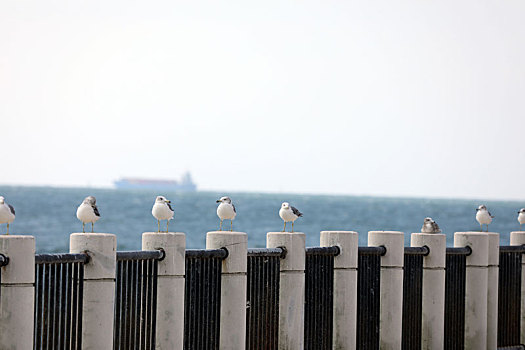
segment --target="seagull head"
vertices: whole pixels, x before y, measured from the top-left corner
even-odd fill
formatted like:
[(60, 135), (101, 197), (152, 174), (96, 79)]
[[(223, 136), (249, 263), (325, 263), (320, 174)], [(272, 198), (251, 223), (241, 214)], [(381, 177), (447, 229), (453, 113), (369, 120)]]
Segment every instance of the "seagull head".
[(95, 205), (96, 205), (96, 198), (93, 196), (90, 196), (86, 197), (83, 201), (84, 204)]
[(477, 209), (476, 211), (485, 210), (487, 210), (487, 207), (484, 205), (480, 205)]
[[(525, 208), (521, 208), (523, 209), (520, 209), (518, 213), (521, 213), (525, 214)], [(0, 200), (4, 199), (2, 198), (4, 197), (0, 197)]]
[(231, 202), (232, 202), (230, 198), (226, 196), (224, 196), (222, 197), (215, 202), (220, 203), (226, 203), (231, 204)]
[(171, 201), (166, 199), (164, 196), (157, 196), (156, 198), (156, 202), (161, 203), (171, 203)]
[(0, 204), (4, 204), (5, 202), (5, 200), (3, 196), (0, 196)]
[(287, 202), (283, 202), (282, 204), (282, 208), (285, 209), (290, 209), (290, 204)]
[(428, 217), (427, 216), (424, 220), (424, 223), (431, 223), (435, 221), (432, 219), (433, 218)]

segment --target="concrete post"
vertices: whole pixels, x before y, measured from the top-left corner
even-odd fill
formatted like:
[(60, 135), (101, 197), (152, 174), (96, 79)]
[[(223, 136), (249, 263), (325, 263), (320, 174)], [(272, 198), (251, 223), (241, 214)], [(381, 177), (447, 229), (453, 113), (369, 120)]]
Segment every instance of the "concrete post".
[(0, 237), (0, 253), (9, 258), (9, 264), (1, 268), (0, 331), (0, 349), (20, 349), (25, 350), (33, 349), (34, 307), (35, 249), (35, 241), (33, 236), (11, 235), (4, 235)]
[(220, 329), (220, 349), (245, 349), (246, 325), (246, 307), (247, 285), (247, 237), (246, 233), (241, 232), (219, 231), (207, 232), (206, 243), (206, 249), (218, 249), (225, 247), (229, 252), (228, 256), (223, 262), (222, 268), (221, 289), (221, 306)]
[(321, 231), (320, 245), (325, 247), (338, 246), (340, 250), (340, 254), (334, 258), (334, 288), (333, 303), (334, 307), (333, 320), (333, 350), (356, 349), (356, 328), (357, 306), (357, 275), (358, 253), (358, 233), (353, 231)]
[(487, 303), (487, 349), (497, 349), (498, 324), (498, 298), (499, 276), (499, 233), (488, 232), (488, 257)]
[(427, 246), (430, 251), (429, 255), (423, 258), (422, 302), (422, 339), (421, 350), (442, 350), (444, 346), (444, 321), (445, 299), (445, 280), (446, 246), (446, 234), (411, 233), (411, 246), (416, 247), (420, 247)]
[(116, 236), (112, 234), (100, 233), (72, 233), (70, 237), (70, 253), (80, 253), (87, 252), (90, 257), (89, 263), (84, 266), (84, 281), (82, 317), (82, 349), (87, 350), (113, 349), (114, 308), (115, 285), (116, 265)]
[[(525, 345), (525, 260), (522, 255), (522, 264), (521, 287), (521, 316), (520, 325), (521, 329), (520, 334), (521, 343)], [(525, 231), (515, 231), (510, 233), (510, 245), (525, 245)]]
[(280, 271), (279, 320), (279, 344), (278, 348), (281, 350), (304, 350), (304, 314), (305, 292), (305, 233), (273, 232), (267, 234), (267, 247), (272, 248), (283, 247), (287, 250), (287, 254), (285, 258), (281, 260)]
[(164, 259), (158, 262), (157, 295), (156, 332), (156, 349), (183, 349), (184, 325), (184, 304), (185, 282), (185, 249), (186, 245), (184, 233), (168, 233), (146, 232), (142, 234), (142, 250), (152, 250), (163, 249), (165, 253)]
[(381, 261), (380, 304), (380, 349), (394, 350), (401, 349), (402, 343), (402, 314), (403, 292), (403, 276), (404, 254), (404, 233), (395, 231), (370, 231), (368, 234), (368, 246), (385, 246), (387, 250), (386, 255), (382, 257)]
[(472, 250), (472, 254), (466, 258), (465, 323), (465, 350), (472, 350), (487, 349), (487, 333), (488, 279), (488, 272), (489, 236), (483, 232), (456, 232), (454, 236), (454, 247), (461, 247), (469, 246)]

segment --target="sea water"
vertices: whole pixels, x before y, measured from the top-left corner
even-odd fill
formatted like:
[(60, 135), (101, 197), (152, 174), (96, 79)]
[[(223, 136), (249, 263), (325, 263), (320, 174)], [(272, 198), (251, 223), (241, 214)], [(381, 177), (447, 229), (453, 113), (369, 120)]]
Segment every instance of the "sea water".
[[(266, 247), (266, 232), (283, 230), (283, 223), (278, 214), (282, 202), (286, 201), (300, 210), (305, 215), (296, 221), (294, 230), (306, 233), (306, 246), (319, 246), (319, 232), (325, 230), (350, 230), (359, 232), (359, 245), (367, 245), (367, 232), (373, 230), (392, 230), (405, 232), (405, 245), (410, 245), (410, 233), (420, 231), (424, 218), (429, 216), (436, 220), (447, 237), (448, 246), (453, 246), (453, 233), (459, 231), (480, 231), (479, 225), (475, 220), (476, 207), (484, 203), (495, 217), (488, 229), (501, 234), (500, 244), (509, 244), (509, 232), (518, 230), (517, 211), (525, 206), (524, 202), (442, 199), (391, 198), (321, 195), (243, 193), (225, 192), (197, 192), (179, 193), (142, 190), (125, 190), (81, 188), (21, 187), (0, 186), (0, 195), (5, 197), (7, 202), (15, 207), (16, 219), (9, 229), (11, 234), (35, 235), (37, 252), (68, 252), (70, 232), (81, 232), (82, 226), (76, 217), (76, 208), (87, 195), (95, 195), (101, 218), (95, 225), (95, 231), (117, 234), (118, 250), (141, 250), (141, 233), (149, 231), (157, 231), (157, 221), (150, 214), (156, 195), (163, 195), (172, 201), (175, 217), (170, 223), (170, 231), (186, 232), (187, 248), (205, 248), (205, 232), (219, 229), (219, 220), (216, 215), (217, 199), (224, 195), (230, 196), (236, 206), (237, 216), (233, 223), (233, 230), (248, 233), (248, 247)], [(6, 230), (5, 224), (0, 226), (0, 233), (4, 234)], [(222, 229), (229, 229), (229, 222), (225, 221)], [(85, 230), (91, 232), (91, 225), (87, 224)], [(165, 222), (161, 222), (161, 229), (165, 230)]]

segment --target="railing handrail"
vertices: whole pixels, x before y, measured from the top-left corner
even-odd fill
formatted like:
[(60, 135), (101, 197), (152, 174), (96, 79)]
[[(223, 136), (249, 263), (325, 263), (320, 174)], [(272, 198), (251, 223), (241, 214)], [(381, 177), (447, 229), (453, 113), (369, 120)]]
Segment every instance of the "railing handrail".
[(227, 258), (229, 253), (227, 249), (223, 247), (224, 248), (216, 249), (187, 249), (185, 253), (186, 258), (218, 258), (225, 259)]
[(284, 258), (286, 254), (286, 250), (282, 247), (279, 247), (275, 248), (248, 248), (247, 253), (248, 256), (252, 256), (277, 257)]
[(89, 262), (89, 255), (85, 253), (59, 253), (57, 254), (35, 254), (35, 264), (51, 264), (72, 263), (85, 263)]
[(428, 256), (430, 252), (430, 251), (429, 247), (425, 245), (426, 246), (418, 247), (405, 247), (404, 250), (404, 254), (407, 255), (417, 255)]
[(143, 250), (135, 251), (116, 251), (116, 261), (137, 260), (149, 260), (147, 259), (162, 260), (165, 256), (165, 252), (162, 249), (154, 250), (147, 251)]
[(358, 253), (362, 255), (378, 255), (383, 256), (386, 254), (387, 250), (385, 246), (359, 246), (358, 249)]
[(510, 245), (506, 246), (500, 246), (500, 252), (511, 253), (509, 252), (521, 253), (525, 253), (525, 245)]
[(2, 267), (8, 265), (9, 261), (9, 257), (5, 256), (5, 255), (0, 253), (0, 267)]
[(340, 248), (337, 246), (331, 246), (329, 247), (306, 247), (306, 255), (317, 255), (332, 256), (336, 256), (340, 254)]
[(472, 254), (472, 250), (470, 246), (467, 246), (463, 247), (447, 247), (446, 250), (446, 254), (449, 255), (462, 255), (469, 256)]

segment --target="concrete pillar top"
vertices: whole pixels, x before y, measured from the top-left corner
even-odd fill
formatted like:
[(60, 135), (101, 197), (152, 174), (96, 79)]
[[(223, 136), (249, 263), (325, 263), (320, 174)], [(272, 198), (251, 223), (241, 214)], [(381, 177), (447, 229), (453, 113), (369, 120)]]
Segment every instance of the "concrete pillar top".
[(472, 254), (466, 258), (466, 266), (488, 266), (489, 242), (489, 235), (485, 232), (480, 232), (474, 231), (472, 232), (456, 232), (454, 235), (454, 247), (462, 247), (469, 246), (472, 250)]
[(514, 231), (510, 233), (510, 244), (513, 245), (520, 245), (525, 244), (525, 231)]
[(35, 277), (35, 239), (33, 236), (19, 235), (2, 235), (0, 238), (0, 253), (5, 255), (10, 259), (8, 265), (1, 268), (2, 275), (1, 280), (2, 284), (13, 284), (34, 283)]
[(357, 268), (358, 260), (358, 233), (354, 231), (322, 231), (321, 233), (320, 242), (321, 246), (327, 247), (332, 246), (338, 246), (340, 250), (340, 254), (334, 258), (334, 268)]
[(495, 266), (499, 265), (499, 247), (500, 235), (499, 233), (491, 232), (485, 232), (488, 236), (489, 243), (488, 252), (488, 265), (491, 266)]
[(285, 247), (287, 251), (287, 254), (285, 258), (281, 260), (281, 271), (305, 271), (305, 233), (297, 232), (292, 233), (288, 232), (267, 232), (267, 247), (272, 248)]
[(247, 234), (243, 232), (229, 231), (212, 231), (207, 233), (206, 238), (206, 249), (219, 249), (223, 247), (229, 251), (228, 258), (223, 261), (222, 274), (235, 273), (247, 273)]
[(70, 253), (82, 253), (87, 252), (91, 258), (89, 263), (85, 264), (84, 271), (84, 280), (97, 279), (115, 279), (116, 263), (116, 237), (114, 234), (102, 233), (72, 233), (70, 236)]
[(412, 233), (411, 238), (411, 246), (416, 247), (420, 247), (427, 246), (430, 251), (429, 255), (425, 256), (423, 259), (423, 268), (445, 268), (446, 264), (446, 234), (426, 233)]
[(156, 233), (158, 232), (144, 232), (142, 235), (142, 250), (154, 250), (163, 249), (165, 253), (164, 259), (158, 262), (158, 276), (181, 276), (185, 275), (185, 251), (186, 243), (185, 234), (180, 232)]
[(381, 266), (392, 267), (403, 267), (404, 263), (404, 233), (397, 231), (368, 231), (368, 246), (385, 246), (387, 250), (386, 254), (382, 257), (381, 262)]

